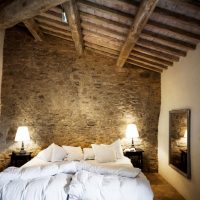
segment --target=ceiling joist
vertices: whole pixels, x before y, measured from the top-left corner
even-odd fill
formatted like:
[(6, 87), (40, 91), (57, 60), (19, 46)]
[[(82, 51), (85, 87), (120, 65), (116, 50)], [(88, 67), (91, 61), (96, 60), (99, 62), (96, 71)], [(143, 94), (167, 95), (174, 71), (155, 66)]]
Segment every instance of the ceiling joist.
[(28, 19), (24, 21), (23, 22), (25, 26), (26, 26), (29, 31), (33, 36), (35, 39), (35, 41), (42, 41), (43, 35), (40, 29), (37, 24), (34, 20), (35, 19)]
[(126, 40), (120, 52), (120, 54), (117, 61), (117, 66), (118, 68), (122, 68), (124, 65), (129, 55), (136, 43), (139, 38), (139, 36), (147, 22), (152, 13), (155, 8), (156, 4), (157, 4), (158, 0), (143, 0), (135, 17), (132, 25), (129, 32)]
[(83, 53), (83, 42), (81, 30), (80, 19), (79, 12), (77, 7), (76, 0), (69, 0), (69, 1), (65, 3), (62, 5), (67, 15), (68, 22), (71, 30), (72, 37), (74, 41), (75, 45), (75, 48), (79, 56), (81, 56)]

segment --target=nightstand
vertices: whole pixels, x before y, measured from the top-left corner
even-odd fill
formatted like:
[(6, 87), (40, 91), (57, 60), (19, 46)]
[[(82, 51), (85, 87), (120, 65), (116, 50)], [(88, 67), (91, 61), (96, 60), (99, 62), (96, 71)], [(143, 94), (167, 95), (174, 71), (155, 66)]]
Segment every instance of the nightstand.
[(31, 157), (31, 152), (27, 152), (24, 154), (22, 154), (18, 152), (12, 152), (11, 157), (11, 164), (10, 164), (11, 166), (20, 167), (24, 164), (30, 160), (31, 160), (32, 156)]
[(143, 169), (143, 152), (145, 152), (141, 149), (136, 149), (136, 151), (130, 150), (132, 151), (125, 151), (124, 154), (125, 156), (131, 159), (131, 164), (132, 162), (133, 166), (138, 168)]

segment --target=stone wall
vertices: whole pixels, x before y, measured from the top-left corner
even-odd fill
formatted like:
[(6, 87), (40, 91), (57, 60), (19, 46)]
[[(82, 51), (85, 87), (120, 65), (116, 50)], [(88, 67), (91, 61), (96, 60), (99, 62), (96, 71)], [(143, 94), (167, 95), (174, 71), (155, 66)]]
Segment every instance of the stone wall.
[(90, 52), (86, 52), (82, 58), (77, 58), (73, 44), (53, 37), (47, 36), (44, 42), (35, 43), (31, 36), (20, 28), (15, 28), (7, 31), (5, 37), (3, 78), (2, 87), (2, 110), (0, 130), (0, 151), (1, 169), (10, 162), (7, 154), (21, 145), (14, 142), (15, 133), (18, 126), (25, 125), (29, 127), (31, 137), (31, 141), (26, 147), (35, 153), (40, 149), (45, 147), (53, 142), (62, 145), (80, 145), (83, 147), (88, 146), (92, 143), (110, 143), (119, 138), (124, 138), (125, 134), (125, 130), (128, 123), (136, 123), (140, 136), (140, 140), (136, 144), (145, 151), (144, 156), (145, 171), (157, 171), (157, 134), (158, 120), (160, 109), (160, 74), (137, 68), (130, 69), (128, 73), (120, 73), (116, 72), (115, 60)]

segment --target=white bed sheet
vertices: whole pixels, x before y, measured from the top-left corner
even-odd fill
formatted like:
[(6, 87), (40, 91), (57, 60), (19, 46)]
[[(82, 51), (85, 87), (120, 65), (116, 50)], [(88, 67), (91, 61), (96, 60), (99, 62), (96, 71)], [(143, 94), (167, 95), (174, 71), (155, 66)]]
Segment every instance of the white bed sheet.
[(139, 169), (133, 168), (129, 159), (125, 157), (114, 162), (106, 163), (99, 163), (94, 160), (75, 162), (68, 161), (54, 162), (54, 163), (41, 160), (37, 156), (31, 160), (20, 168), (15, 168), (13, 167), (9, 168), (0, 174), (0, 199), (7, 200), (22, 200), (21, 195), (28, 194), (27, 198), (31, 200), (37, 199), (40, 200), (46, 199), (50, 200), (54, 197), (53, 199), (62, 200), (66, 200), (68, 194), (71, 200), (103, 200), (109, 200), (113, 199), (118, 200), (153, 200), (153, 194), (148, 181), (143, 173), (141, 173)]

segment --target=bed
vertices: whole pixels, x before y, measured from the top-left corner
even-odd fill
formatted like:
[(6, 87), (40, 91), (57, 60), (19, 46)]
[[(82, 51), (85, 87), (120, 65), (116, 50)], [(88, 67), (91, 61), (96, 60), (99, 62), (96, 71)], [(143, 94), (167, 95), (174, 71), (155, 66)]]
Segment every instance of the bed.
[(45, 161), (37, 156), (31, 160), (20, 168), (10, 167), (0, 173), (0, 199), (3, 200), (78, 200), (153, 200), (153, 194), (149, 182), (140, 169), (133, 167), (130, 161), (126, 156), (113, 162), (100, 163), (95, 160), (88, 160), (72, 161), (66, 160), (55, 162), (51, 162)]

